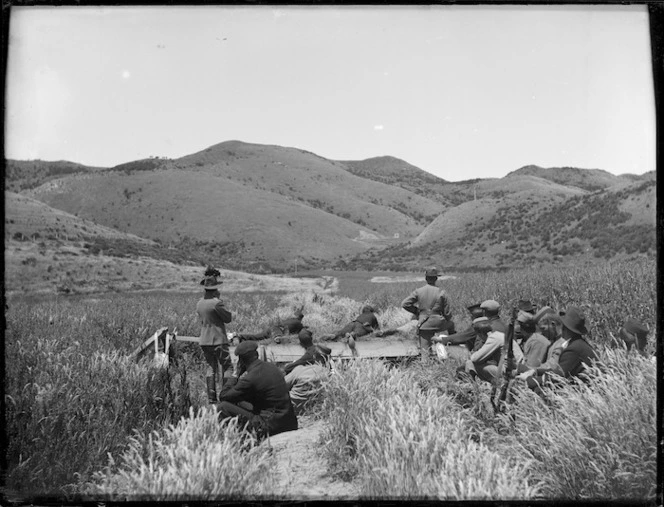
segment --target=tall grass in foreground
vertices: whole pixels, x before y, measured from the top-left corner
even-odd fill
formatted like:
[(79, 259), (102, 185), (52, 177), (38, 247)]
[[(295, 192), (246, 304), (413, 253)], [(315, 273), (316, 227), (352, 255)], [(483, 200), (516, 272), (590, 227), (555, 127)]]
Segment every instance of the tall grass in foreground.
[(539, 484), (529, 476), (529, 460), (506, 459), (481, 441), (475, 442), (465, 430), (469, 422), (467, 413), (448, 396), (434, 391), (423, 392), (416, 384), (416, 379), (406, 371), (390, 369), (378, 360), (359, 363), (352, 363), (332, 377), (327, 386), (323, 410), (328, 414), (329, 428), (326, 435), (328, 457), (339, 475), (359, 481), (359, 490), (370, 498), (429, 499), (529, 499), (537, 496)]
[(515, 403), (510, 407), (506, 418), (511, 420), (511, 432), (523, 455), (535, 461), (533, 472), (542, 481), (544, 494), (549, 498), (580, 499), (651, 500), (655, 497), (657, 465), (656, 365), (637, 354), (626, 354), (623, 350), (602, 350), (603, 370), (592, 368), (589, 383), (545, 390), (548, 405), (527, 389), (518, 391)]
[(276, 486), (270, 472), (276, 464), (268, 446), (259, 446), (250, 434), (244, 433), (234, 420), (219, 422), (216, 409), (203, 409), (195, 414), (192, 408), (188, 417), (169, 427), (164, 432), (134, 437), (121, 458), (119, 469), (111, 467), (94, 475), (94, 483), (87, 484), (83, 497), (116, 501), (148, 500), (152, 501), (215, 500), (249, 499), (269, 496)]
[[(129, 359), (128, 354), (159, 327), (178, 328), (182, 334), (198, 335), (200, 329), (195, 312), (195, 304), (200, 295), (123, 295), (111, 294), (89, 298), (76, 297), (33, 300), (27, 297), (12, 298), (9, 302), (5, 335), (5, 422), (7, 471), (5, 485), (12, 494), (26, 499), (37, 496), (66, 497), (78, 492), (78, 483), (106, 464), (108, 454), (117, 457), (123, 452), (134, 431), (149, 432), (163, 428), (206, 403), (202, 375), (204, 363), (199, 347), (187, 343), (181, 347), (178, 365), (166, 369), (156, 368), (149, 362), (137, 364)], [(244, 318), (251, 319), (252, 302), (258, 301), (255, 308), (264, 310), (274, 299), (268, 296), (242, 294), (233, 296), (235, 303), (247, 307)]]

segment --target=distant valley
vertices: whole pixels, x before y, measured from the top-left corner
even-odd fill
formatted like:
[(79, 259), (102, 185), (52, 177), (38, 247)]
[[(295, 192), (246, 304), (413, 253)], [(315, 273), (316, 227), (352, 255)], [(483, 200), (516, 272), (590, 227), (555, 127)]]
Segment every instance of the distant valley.
[[(15, 286), (28, 269), (54, 272), (54, 258), (107, 259), (141, 259), (145, 265), (164, 262), (191, 270), (209, 262), (227, 269), (266, 274), (308, 269), (387, 269), (420, 271), (423, 265), (434, 264), (448, 270), (469, 270), (548, 263), (591, 262), (595, 260), (655, 254), (656, 173), (616, 176), (598, 169), (520, 167), (503, 178), (448, 182), (394, 157), (378, 157), (361, 161), (332, 161), (301, 149), (227, 141), (178, 159), (150, 158), (109, 168), (89, 167), (71, 162), (5, 161), (5, 254), (7, 287)], [(168, 286), (147, 275), (133, 285)], [(32, 244), (33, 254), (24, 253)]]

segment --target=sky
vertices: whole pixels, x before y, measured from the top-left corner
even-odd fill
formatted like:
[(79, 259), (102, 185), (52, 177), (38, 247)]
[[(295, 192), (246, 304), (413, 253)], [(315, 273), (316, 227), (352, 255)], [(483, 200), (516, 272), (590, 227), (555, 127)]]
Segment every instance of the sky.
[(227, 140), (295, 147), (335, 160), (359, 160), (388, 154), (450, 181), (503, 176), (525, 165), (603, 169), (614, 174), (640, 174), (655, 169), (655, 109), (647, 7), (643, 5), (449, 6), (293, 7), (259, 6), (165, 7), (14, 7), (11, 11), (6, 82), (5, 158), (24, 160), (66, 160), (103, 168), (153, 156), (178, 158)]

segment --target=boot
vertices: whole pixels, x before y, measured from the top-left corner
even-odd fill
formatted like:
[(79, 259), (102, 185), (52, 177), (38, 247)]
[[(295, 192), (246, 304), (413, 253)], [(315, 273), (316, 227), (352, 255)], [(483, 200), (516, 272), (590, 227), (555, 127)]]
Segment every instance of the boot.
[(217, 402), (216, 383), (216, 379), (214, 375), (206, 377), (207, 393), (209, 403), (213, 404)]

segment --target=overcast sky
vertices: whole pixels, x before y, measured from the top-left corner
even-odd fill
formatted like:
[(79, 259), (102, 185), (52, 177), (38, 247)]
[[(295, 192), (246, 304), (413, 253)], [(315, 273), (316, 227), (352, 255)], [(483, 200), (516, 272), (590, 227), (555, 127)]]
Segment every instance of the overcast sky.
[(655, 169), (655, 116), (647, 6), (566, 6), (272, 7), (18, 7), (11, 10), (7, 83), (6, 158), (64, 160), (105, 167), (152, 156), (181, 157), (227, 140), (297, 147), (334, 160), (357, 160), (389, 154), (451, 181), (483, 177), (500, 177), (526, 164), (604, 169), (613, 173), (641, 173)]

